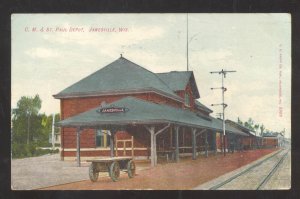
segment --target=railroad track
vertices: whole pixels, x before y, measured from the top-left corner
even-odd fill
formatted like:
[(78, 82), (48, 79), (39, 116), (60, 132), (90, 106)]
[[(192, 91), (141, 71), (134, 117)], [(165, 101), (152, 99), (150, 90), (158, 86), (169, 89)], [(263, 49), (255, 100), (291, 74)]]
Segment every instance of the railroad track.
[(260, 161), (243, 171), (235, 175), (220, 183), (209, 188), (209, 190), (226, 189), (235, 189), (240, 187), (240, 189), (244, 189), (257, 190), (263, 189), (264, 186), (270, 179), (274, 174), (287, 156), (290, 150), (289, 148), (287, 149), (283, 149), (270, 156), (267, 158)]

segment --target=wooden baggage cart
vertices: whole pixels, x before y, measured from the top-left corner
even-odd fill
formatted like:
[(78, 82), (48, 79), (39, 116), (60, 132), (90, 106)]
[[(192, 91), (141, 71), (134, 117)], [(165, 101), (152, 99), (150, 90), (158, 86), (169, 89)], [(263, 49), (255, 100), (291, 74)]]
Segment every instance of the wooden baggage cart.
[(99, 172), (108, 172), (108, 173), (110, 177), (113, 181), (117, 181), (120, 175), (120, 171), (122, 170), (128, 173), (128, 177), (130, 178), (134, 177), (135, 173), (135, 168), (136, 170), (135, 164), (132, 157), (112, 157), (108, 158), (104, 158), (91, 160), (87, 160), (87, 162), (91, 162), (91, 164), (89, 168), (89, 175), (90, 179), (92, 182), (96, 182), (98, 178), (99, 174)]

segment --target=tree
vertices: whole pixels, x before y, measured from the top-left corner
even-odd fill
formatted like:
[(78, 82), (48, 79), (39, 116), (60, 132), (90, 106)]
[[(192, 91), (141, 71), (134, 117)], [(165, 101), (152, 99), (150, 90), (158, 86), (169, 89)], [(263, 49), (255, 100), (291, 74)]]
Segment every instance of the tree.
[(260, 126), (260, 131), (261, 129), (260, 135), (263, 136), (265, 128), (265, 127), (262, 123)]
[(254, 128), (255, 132), (257, 132), (259, 128), (260, 125), (259, 124), (255, 124), (253, 128)]
[(284, 138), (285, 136), (285, 127), (281, 132), (280, 130), (280, 134), (282, 134)]
[(238, 120), (237, 123), (241, 125), (243, 125), (243, 123), (238, 116)]
[[(51, 115), (46, 116), (48, 115), (43, 114), (42, 116), (42, 120), (41, 124), (43, 128), (42, 129), (42, 133), (41, 131), (39, 139), (40, 141), (40, 145), (45, 146), (49, 145), (49, 136), (51, 135), (52, 127), (52, 122), (53, 116)], [(55, 115), (55, 122), (58, 122), (60, 119), (60, 114), (58, 113), (56, 114)], [(59, 128), (57, 127), (55, 127), (54, 130), (55, 133), (57, 133), (59, 132)]]
[[(42, 102), (38, 94), (33, 97), (22, 96), (20, 100), (19, 100), (17, 104), (17, 108), (13, 110), (13, 121), (12, 119), (13, 127), (13, 140), (22, 143), (26, 140), (28, 145), (31, 139), (32, 140), (33, 135), (29, 133), (37, 130), (35, 125), (31, 124), (33, 123), (37, 123), (38, 113), (41, 107)], [(26, 139), (24, 135), (26, 134), (27, 133)], [(34, 122), (30, 121), (33, 120)], [(27, 131), (24, 130), (26, 129)]]
[(248, 121), (244, 122), (244, 126), (253, 131), (254, 129), (254, 122), (252, 118), (249, 118)]
[[(49, 135), (51, 134), (52, 120), (52, 115), (41, 114), (39, 113), (41, 106), (42, 101), (38, 95), (36, 95), (33, 97), (22, 96), (17, 104), (17, 108), (12, 110), (12, 149), (12, 158), (18, 158), (36, 156), (48, 153), (54, 152), (51, 150), (46, 151), (38, 148), (38, 147), (43, 146), (49, 146)], [(59, 121), (60, 116), (57, 113), (55, 116), (55, 122)], [(60, 131), (56, 126), (55, 132)]]

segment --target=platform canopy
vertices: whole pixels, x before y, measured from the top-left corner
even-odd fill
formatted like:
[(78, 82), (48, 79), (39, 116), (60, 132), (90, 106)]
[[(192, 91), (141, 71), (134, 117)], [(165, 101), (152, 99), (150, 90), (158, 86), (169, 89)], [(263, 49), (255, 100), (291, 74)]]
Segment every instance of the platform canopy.
[(249, 136), (261, 137), (260, 135), (256, 135), (256, 133), (250, 129), (238, 123), (231, 120), (227, 120), (225, 121), (228, 126), (231, 126), (242, 131), (243, 133), (248, 135)]
[[(143, 125), (148, 130), (151, 135), (151, 166), (155, 166), (157, 162), (156, 147), (156, 136), (174, 124), (176, 141), (175, 146), (176, 147), (175, 154), (176, 163), (179, 161), (179, 152), (178, 131), (179, 127), (191, 127), (193, 140), (193, 159), (195, 159), (196, 150), (196, 140), (195, 138), (197, 130), (202, 130), (198, 134), (207, 130), (217, 131), (222, 132), (222, 120), (217, 119), (187, 110), (179, 108), (172, 107), (168, 105), (155, 103), (133, 97), (126, 97), (114, 102), (98, 107), (58, 122), (56, 125), (62, 127), (73, 127), (77, 129), (77, 163), (80, 167), (80, 136), (82, 129), (89, 128), (106, 128), (114, 131), (120, 129), (120, 130), (129, 125)], [(226, 125), (226, 132), (235, 134), (242, 135), (245, 134), (237, 129)], [(166, 125), (159, 130), (153, 129), (157, 125), (162, 125)], [(111, 157), (114, 156), (113, 144), (111, 146)], [(110, 137), (111, 140), (113, 136)]]
[[(108, 125), (119, 126), (142, 124), (158, 124), (169, 123), (181, 126), (187, 126), (195, 128), (204, 128), (218, 131), (222, 131), (222, 121), (211, 117), (208, 119), (204, 118), (200, 115), (190, 111), (177, 108), (162, 104), (158, 104), (133, 97), (126, 97), (114, 102), (98, 107), (72, 117), (68, 118), (57, 123), (57, 126), (68, 127), (95, 128)], [(241, 131), (227, 125), (226, 127), (227, 131), (232, 133), (243, 134)]]
[(195, 105), (206, 112), (210, 113), (214, 112), (213, 111), (203, 104), (197, 100), (195, 100)]

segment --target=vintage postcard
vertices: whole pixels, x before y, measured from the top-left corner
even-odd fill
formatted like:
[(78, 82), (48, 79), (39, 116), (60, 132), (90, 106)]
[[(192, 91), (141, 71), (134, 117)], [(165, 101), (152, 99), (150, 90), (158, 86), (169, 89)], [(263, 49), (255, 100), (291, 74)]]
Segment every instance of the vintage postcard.
[(11, 76), (12, 95), (11, 100), (11, 147), (11, 190), (274, 190), (291, 189), (291, 15), (286, 13), (268, 14), (186, 14), (11, 14), (12, 71)]

